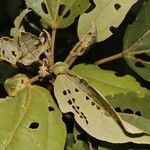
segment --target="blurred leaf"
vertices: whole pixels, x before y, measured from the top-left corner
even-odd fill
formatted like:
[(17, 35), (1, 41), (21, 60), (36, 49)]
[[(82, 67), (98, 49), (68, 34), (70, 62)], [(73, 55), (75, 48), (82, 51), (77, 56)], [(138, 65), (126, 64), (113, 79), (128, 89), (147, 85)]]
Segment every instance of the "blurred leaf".
[(74, 141), (73, 137), (73, 133), (68, 133), (66, 139), (65, 150), (72, 150), (72, 148)]
[(25, 0), (28, 7), (33, 9), (37, 14), (41, 16), (44, 21), (50, 26), (53, 28), (64, 28), (72, 24), (73, 23), (75, 18), (79, 15), (83, 13), (89, 6), (89, 1), (87, 0), (60, 0), (45, 0), (47, 1), (41, 0), (37, 0), (35, 4), (35, 1), (33, 0)]
[(18, 69), (13, 67), (9, 64), (5, 62), (0, 61), (0, 84), (3, 84), (6, 79), (11, 77), (15, 75), (16, 73), (17, 75)]
[(87, 143), (86, 143), (83, 141), (81, 141), (77, 140), (73, 145), (73, 146), (72, 150), (88, 150), (89, 149)]
[(82, 132), (84, 131), (82, 130), (81, 129), (77, 124), (75, 124), (73, 129), (73, 133), (75, 142), (74, 141), (73, 148), (71, 149), (76, 150), (82, 150), (80, 149), (84, 150), (88, 150), (89, 148), (88, 144), (81, 138), (80, 140), (79, 136), (81, 135), (83, 136), (81, 137), (85, 136), (81, 134), (83, 134)]
[(58, 150), (63, 150), (64, 148), (66, 137), (66, 131), (65, 126), (62, 120), (62, 116), (48, 91), (38, 86), (30, 86), (20, 91), (15, 97), (7, 97), (0, 100), (0, 149), (23, 150), (28, 150), (26, 149), (35, 150), (49, 149)]
[(116, 94), (122, 93), (135, 92), (142, 96), (143, 95), (148, 92), (148, 90), (140, 86), (140, 84), (132, 77), (128, 75), (126, 75), (122, 77), (117, 77), (115, 74), (115, 72), (111, 71), (102, 70), (102, 69), (94, 65), (82, 64), (78, 65), (76, 65), (73, 69), (76, 73), (88, 81), (89, 84), (93, 87), (99, 92), (103, 95), (106, 96), (110, 95), (112, 96)]
[(78, 33), (78, 35), (80, 39), (90, 30), (92, 21), (96, 24), (97, 30), (97, 42), (103, 41), (104, 40), (111, 36), (113, 33), (111, 32), (111, 28), (117, 28), (123, 20), (125, 16), (133, 4), (137, 2), (137, 0), (127, 0), (129, 1), (121, 0), (122, 1), (118, 0), (94, 0), (96, 6), (91, 12), (85, 13), (79, 18)]
[(12, 28), (11, 27), (11, 31), (10, 35), (15, 37), (16, 36), (19, 34), (19, 29), (21, 25), (22, 21), (26, 14), (30, 12), (32, 10), (26, 9), (24, 10), (20, 13), (18, 17), (17, 16), (14, 22), (14, 26), (16, 27)]
[[(150, 41), (150, 17), (149, 13), (150, 5), (150, 1), (145, 1), (143, 4), (143, 6), (140, 11), (136, 18), (134, 23), (127, 28), (124, 39), (124, 51), (129, 53), (128, 54), (126, 57), (125, 56), (127, 62), (132, 69), (144, 79), (148, 81), (150, 81)], [(142, 52), (143, 50), (143, 55), (141, 54), (133, 54), (135, 53)], [(132, 51), (132, 53), (129, 52)]]

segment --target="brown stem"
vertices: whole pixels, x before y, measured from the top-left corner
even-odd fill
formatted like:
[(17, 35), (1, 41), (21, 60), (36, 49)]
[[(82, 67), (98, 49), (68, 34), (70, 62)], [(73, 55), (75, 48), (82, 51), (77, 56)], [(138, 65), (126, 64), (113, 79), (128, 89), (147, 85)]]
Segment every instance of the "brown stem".
[(38, 75), (30, 79), (30, 82), (31, 84), (39, 80), (40, 76), (41, 75)]
[(144, 53), (149, 53), (150, 51), (149, 49), (147, 50), (134, 51), (132, 50), (124, 51), (122, 52), (109, 57), (107, 57), (98, 61), (97, 61), (93, 64), (98, 65), (100, 65), (104, 63), (109, 62), (116, 59), (120, 58), (125, 57), (128, 55), (136, 55)]
[(121, 53), (119, 53), (112, 56), (108, 57), (107, 57), (98, 61), (97, 61), (93, 64), (98, 65), (108, 62), (109, 62), (116, 59), (123, 57), (123, 54)]
[(51, 43), (52, 41), (51, 46), (51, 56), (49, 62), (50, 60), (51, 64), (49, 64), (53, 66), (54, 64), (54, 57), (55, 45), (56, 33), (56, 29), (52, 29), (52, 39)]

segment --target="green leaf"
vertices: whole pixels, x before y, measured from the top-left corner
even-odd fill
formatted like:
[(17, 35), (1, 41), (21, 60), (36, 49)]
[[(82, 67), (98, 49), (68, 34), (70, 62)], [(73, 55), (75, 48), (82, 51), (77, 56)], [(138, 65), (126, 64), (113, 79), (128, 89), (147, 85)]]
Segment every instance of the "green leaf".
[[(124, 52), (128, 52), (126, 57), (125, 57), (127, 62), (132, 69), (144, 79), (148, 81), (150, 81), (150, 60), (149, 62), (150, 54), (150, 17), (149, 13), (150, 5), (150, 1), (145, 1), (143, 4), (143, 5), (133, 24), (128, 27), (125, 34), (124, 41)], [(142, 51), (144, 55), (142, 57)], [(147, 58), (146, 60), (143, 58)], [(140, 54), (141, 51), (141, 56)], [(137, 56), (136, 54), (137, 52)]]
[(122, 93), (135, 92), (142, 96), (143, 95), (148, 92), (148, 90), (140, 86), (140, 84), (132, 77), (128, 75), (126, 75), (122, 77), (117, 77), (115, 74), (115, 72), (111, 71), (102, 70), (102, 69), (94, 65), (82, 64), (78, 65), (76, 65), (73, 69), (76, 73), (88, 81), (89, 84), (93, 87), (99, 92), (103, 94), (102, 95), (106, 96), (110, 95), (114, 96), (116, 94)]
[(80, 39), (86, 34), (91, 27), (91, 23), (92, 21), (96, 24), (97, 30), (97, 42), (103, 41), (104, 40), (111, 36), (113, 34), (110, 30), (112, 27), (117, 28), (123, 20), (125, 16), (133, 4), (137, 2), (137, 0), (127, 0), (129, 1), (121, 0), (122, 1), (118, 0), (94, 0), (96, 6), (92, 11), (88, 13), (84, 13), (79, 19), (78, 31), (78, 35)]
[(150, 132), (150, 125), (149, 127), (150, 123), (150, 119), (147, 119), (136, 115), (121, 113), (118, 114), (123, 118), (121, 119), (123, 119), (128, 122), (141, 129), (147, 132)]
[(7, 97), (3, 99), (0, 99), (0, 149), (23, 150), (28, 150), (26, 149), (35, 150), (49, 149), (58, 150), (63, 150), (64, 148), (66, 136), (66, 131), (65, 126), (62, 120), (62, 116), (49, 93), (46, 89), (38, 86), (30, 86), (20, 91), (15, 97)]
[(53, 28), (64, 28), (72, 24), (73, 23), (75, 18), (79, 15), (83, 13), (89, 6), (89, 1), (87, 0), (61, 0), (63, 1), (57, 0), (45, 0), (47, 1), (41, 0), (37, 0), (35, 4), (35, 1), (33, 0), (26, 0), (26, 3), (28, 7), (33, 9), (37, 14), (41, 16), (44, 21), (50, 26)]
[[(119, 115), (128, 122), (141, 129), (145, 131), (146, 131), (150, 132), (150, 125), (149, 127), (150, 121), (150, 100), (149, 102), (150, 93), (145, 95), (144, 97), (140, 97), (137, 93), (133, 92), (130, 93), (124, 94), (116, 94), (115, 96), (111, 97), (112, 96), (108, 97), (107, 96), (107, 100), (111, 103), (114, 108), (120, 112)], [(129, 113), (130, 114), (125, 114), (125, 113)]]

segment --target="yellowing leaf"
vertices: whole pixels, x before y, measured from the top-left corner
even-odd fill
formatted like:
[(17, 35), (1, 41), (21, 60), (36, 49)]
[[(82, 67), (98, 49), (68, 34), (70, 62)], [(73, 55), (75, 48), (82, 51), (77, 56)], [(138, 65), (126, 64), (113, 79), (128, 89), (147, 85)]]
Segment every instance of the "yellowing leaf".
[(137, 2), (137, 0), (99, 0), (94, 0), (96, 6), (92, 11), (88, 13), (84, 13), (79, 19), (78, 31), (78, 35), (80, 39), (87, 33), (91, 26), (91, 21), (94, 21), (95, 25), (96, 23), (97, 31), (97, 42), (102, 41), (106, 39), (112, 35), (111, 28), (117, 28), (123, 20), (125, 16), (133, 4)]

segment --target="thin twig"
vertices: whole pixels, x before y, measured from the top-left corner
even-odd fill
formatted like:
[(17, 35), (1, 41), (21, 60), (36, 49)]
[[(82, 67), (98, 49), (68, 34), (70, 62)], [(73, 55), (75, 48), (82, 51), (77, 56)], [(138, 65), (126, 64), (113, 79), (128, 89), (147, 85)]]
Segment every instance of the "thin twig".
[(137, 62), (145, 63), (146, 64), (150, 64), (150, 62), (142, 60), (143, 59), (132, 57), (133, 56), (128, 56), (128, 58), (129, 58), (136, 61)]
[(97, 65), (100, 65), (104, 63), (109, 62), (113, 60), (118, 59), (124, 57), (126, 57), (128, 55), (136, 55), (145, 53), (149, 53), (150, 52), (149, 48), (148, 50), (143, 50), (137, 51), (129, 50), (131, 51), (127, 50), (129, 51), (124, 51), (122, 52), (109, 57), (107, 57), (98, 61), (97, 61), (93, 64)]
[(30, 83), (33, 83), (39, 80), (40, 76), (41, 75), (38, 75), (30, 79)]
[(133, 50), (127, 51), (127, 54), (130, 55), (136, 55), (146, 53), (150, 53), (150, 49), (145, 49), (147, 50), (134, 51)]
[(123, 54), (121, 53), (119, 53), (112, 56), (108, 57), (107, 57), (98, 61), (94, 62), (95, 65), (100, 65), (104, 63), (109, 62), (116, 59), (124, 57), (123, 56)]

